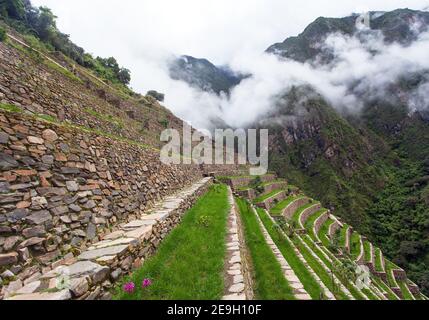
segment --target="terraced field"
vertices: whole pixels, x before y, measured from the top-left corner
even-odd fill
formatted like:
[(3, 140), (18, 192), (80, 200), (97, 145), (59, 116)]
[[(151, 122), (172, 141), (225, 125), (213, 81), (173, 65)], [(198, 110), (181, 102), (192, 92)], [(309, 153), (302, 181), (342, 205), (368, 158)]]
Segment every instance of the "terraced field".
[[(245, 240), (250, 250), (250, 262), (256, 298), (296, 299), (301, 300), (420, 300), (428, 299), (419, 292), (417, 286), (407, 279), (405, 272), (384, 257), (381, 251), (351, 227), (336, 217), (316, 200), (310, 199), (295, 189), (290, 189), (286, 181), (275, 179), (276, 186), (281, 185), (286, 187), (259, 193), (261, 188), (274, 182), (263, 183), (259, 186), (240, 186), (240, 188), (253, 189), (256, 195), (254, 199), (246, 199), (236, 194), (236, 200), (239, 205), (240, 214), (245, 222), (246, 235)], [(270, 266), (271, 272), (267, 274), (265, 266)], [(276, 198), (284, 192), (284, 199)]]
[[(118, 285), (116, 297), (120, 299), (215, 299), (308, 300), (428, 300), (419, 291), (417, 286), (408, 279), (404, 271), (383, 256), (382, 252), (365, 238), (335, 216), (319, 202), (309, 198), (294, 189), (293, 194), (288, 191), (288, 183), (277, 180), (271, 175), (266, 182), (261, 182), (262, 186), (284, 186), (284, 189), (266, 190), (247, 177), (231, 177), (239, 182), (215, 185), (184, 217), (182, 224), (165, 239), (159, 251), (131, 276), (122, 282), (141, 283), (146, 278), (154, 279), (153, 286), (149, 289), (143, 287), (128, 294)], [(247, 188), (257, 197), (249, 200), (238, 195)], [(284, 198), (278, 200), (280, 194)]]

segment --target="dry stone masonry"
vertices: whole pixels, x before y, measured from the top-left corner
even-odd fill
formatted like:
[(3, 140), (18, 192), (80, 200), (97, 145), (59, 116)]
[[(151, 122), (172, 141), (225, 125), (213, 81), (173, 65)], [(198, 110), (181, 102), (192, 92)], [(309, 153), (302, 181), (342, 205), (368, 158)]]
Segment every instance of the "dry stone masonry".
[(49, 271), (52, 263), (64, 263), (101, 239), (104, 235), (118, 230), (121, 223), (133, 221), (152, 208), (154, 204), (184, 186), (189, 185), (203, 176), (198, 166), (167, 166), (160, 163), (158, 151), (148, 148), (65, 126), (60, 126), (46, 122), (21, 114), (0, 112), (0, 171), (0, 277), (1, 295), (5, 294), (9, 286), (15, 287), (17, 281), (23, 285)]
[(228, 187), (228, 198), (230, 205), (230, 211), (228, 219), (227, 249), (225, 283), (226, 284), (225, 293), (223, 300), (249, 300), (252, 296), (250, 283), (247, 281), (246, 268), (245, 269), (246, 261), (246, 256), (244, 250), (245, 245), (242, 233), (240, 232), (241, 226), (235, 203), (231, 189)]
[[(112, 287), (112, 283), (122, 276), (141, 266), (145, 259), (152, 255), (166, 235), (180, 222), (183, 215), (209, 187), (211, 183), (211, 178), (205, 178), (175, 195), (168, 197), (154, 208), (150, 214), (140, 216), (137, 220), (127, 223), (121, 224), (118, 230), (105, 236), (102, 241), (97, 242), (76, 257), (71, 257), (63, 264), (27, 282), (23, 285), (17, 285), (12, 289), (6, 290), (6, 298), (13, 300), (62, 300), (77, 299), (81, 300), (110, 299), (109, 291)], [(65, 288), (58, 287), (59, 280), (66, 277), (67, 281)]]

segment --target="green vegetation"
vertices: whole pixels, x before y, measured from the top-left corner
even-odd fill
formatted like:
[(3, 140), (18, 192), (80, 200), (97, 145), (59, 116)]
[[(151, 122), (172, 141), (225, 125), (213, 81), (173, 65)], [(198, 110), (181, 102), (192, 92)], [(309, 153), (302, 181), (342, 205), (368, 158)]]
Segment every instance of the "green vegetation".
[(382, 263), (382, 253), (380, 249), (379, 248), (375, 248), (374, 250), (375, 254), (375, 270), (378, 272), (382, 272), (384, 271)]
[[(394, 261), (406, 270), (409, 277), (418, 284), (422, 291), (426, 293), (429, 291), (429, 271), (427, 267), (429, 254), (428, 228), (429, 224), (429, 188), (427, 176), (429, 172), (429, 161), (418, 164), (402, 159), (400, 166), (389, 171), (389, 182), (377, 196), (372, 206), (367, 211), (372, 220), (372, 241), (383, 249), (385, 256)], [(417, 142), (416, 147), (422, 144)]]
[(298, 278), (299, 278), (305, 289), (310, 295), (313, 299), (318, 300), (321, 296), (323, 292), (319, 285), (308, 270), (295, 253), (291, 243), (282, 235), (282, 233), (276, 230), (276, 226), (272, 221), (267, 215), (264, 210), (258, 208), (257, 212), (263, 223), (265, 227), (268, 231), (271, 237), (281, 252), (288, 263), (292, 268)]
[(339, 236), (338, 238), (339, 242), (339, 246), (343, 248), (345, 248), (346, 244), (347, 234), (349, 227), (346, 223), (338, 232), (339, 232)]
[(324, 246), (327, 248), (329, 248), (331, 244), (331, 242), (329, 238), (328, 239), (329, 230), (330, 226), (334, 223), (334, 220), (328, 219), (321, 227), (318, 234), (319, 238), (322, 242), (323, 246)]
[(407, 285), (406, 281), (399, 281), (398, 283), (402, 293), (405, 300), (415, 300), (413, 296), (409, 290), (407, 286)]
[[(224, 290), (223, 275), (224, 262), (226, 251), (225, 242), (227, 217), (229, 209), (226, 186), (220, 185), (214, 185), (207, 194), (200, 199), (185, 215), (182, 223), (168, 235), (162, 243), (155, 256), (145, 261), (144, 265), (131, 276), (123, 281), (123, 284), (131, 280), (136, 284), (136, 291), (132, 294), (124, 293), (121, 285), (117, 288), (115, 298), (129, 300), (150, 300), (189, 299), (194, 300), (205, 299), (209, 300), (221, 298)], [(143, 289), (140, 285), (144, 279), (149, 279), (153, 282), (150, 287)], [(201, 223), (202, 219), (209, 223)]]
[(350, 240), (350, 253), (353, 259), (356, 260), (359, 256), (361, 253), (361, 237), (359, 233), (355, 232), (353, 232), (353, 233)]
[(165, 98), (165, 94), (161, 93), (158, 92), (154, 90), (151, 90), (147, 92), (147, 96), (150, 96), (156, 99), (157, 101), (162, 102), (163, 102)]
[(23, 112), (21, 111), (23, 110), (19, 107), (11, 104), (6, 104), (0, 103), (0, 109), (10, 112), (19, 113)]
[(244, 228), (245, 239), (249, 250), (253, 266), (254, 292), (257, 299), (266, 300), (294, 300), (293, 290), (285, 279), (280, 265), (273, 253), (271, 249), (266, 242), (255, 215), (249, 207), (246, 201), (237, 198), (237, 203), (239, 208), (242, 221)]
[(122, 129), (126, 126), (125, 125), (122, 120), (121, 118), (110, 115), (102, 114), (98, 112), (91, 108), (84, 108), (84, 111), (89, 114), (97, 118), (97, 119), (109, 122), (116, 126), (117, 128)]
[(305, 228), (310, 236), (315, 240), (316, 236), (314, 233), (313, 228), (315, 221), (323, 214), (328, 210), (324, 209), (321, 209), (310, 216), (306, 221), (304, 225)]
[(7, 38), (6, 30), (4, 28), (0, 27), (0, 42), (4, 42)]
[(273, 197), (283, 191), (280, 190), (275, 190), (269, 193), (259, 197), (253, 200), (254, 203), (259, 203), (263, 202), (268, 199), (272, 197)]
[(388, 299), (391, 300), (398, 300), (398, 298), (390, 288), (390, 287), (385, 284), (382, 280), (376, 277), (375, 276), (372, 280), (381, 290), (382, 292), (386, 292), (388, 295)]
[(340, 290), (334, 283), (332, 277), (323, 267), (318, 261), (305, 246), (303, 241), (296, 236), (293, 240), (295, 245), (299, 250), (309, 265), (318, 276), (325, 285), (334, 295), (338, 300), (347, 300), (349, 299), (345, 293)]
[(366, 262), (370, 262), (372, 257), (371, 256), (371, 249), (370, 242), (368, 241), (364, 241), (364, 257)]
[(280, 215), (281, 215), (284, 209), (290, 204), (294, 201), (300, 198), (301, 197), (297, 197), (291, 196), (277, 203), (270, 211), (271, 214), (275, 216)]
[[(106, 59), (100, 57), (94, 58), (82, 48), (73, 43), (69, 38), (69, 36), (59, 31), (56, 24), (56, 17), (50, 9), (46, 7), (34, 8), (29, 0), (8, 0), (0, 2), (0, 15), (5, 21), (19, 32), (24, 34), (24, 39), (33, 47), (46, 53), (54, 51), (59, 51), (76, 63), (92, 70), (100, 77), (106, 81), (113, 84), (119, 84), (125, 87), (130, 83), (130, 71), (125, 68), (121, 68), (115, 58), (111, 57)], [(44, 45), (40, 45), (38, 38)]]
[[(30, 117), (36, 119), (50, 122), (62, 127), (71, 128), (76, 130), (80, 130), (84, 132), (92, 133), (109, 138), (115, 140), (138, 146), (143, 148), (150, 149), (154, 150), (159, 152), (159, 149), (134, 140), (125, 138), (99, 129), (90, 128), (85, 126), (73, 124), (67, 121), (60, 122), (58, 119), (53, 116), (44, 114), (25, 114), (26, 117)], [(0, 103), (0, 109), (8, 112), (17, 113), (23, 113), (23, 110), (19, 107), (14, 105), (8, 104), (4, 104)]]
[(299, 218), (302, 212), (307, 209), (315, 205), (317, 203), (311, 202), (307, 204), (298, 208), (299, 209), (295, 211), (294, 215), (293, 215), (291, 220), (295, 222), (295, 223), (299, 223)]

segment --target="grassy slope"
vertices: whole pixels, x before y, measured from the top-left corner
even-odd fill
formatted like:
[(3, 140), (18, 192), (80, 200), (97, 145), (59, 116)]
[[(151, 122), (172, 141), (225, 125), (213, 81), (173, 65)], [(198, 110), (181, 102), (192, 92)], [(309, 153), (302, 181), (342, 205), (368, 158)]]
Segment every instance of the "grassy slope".
[(269, 300), (295, 300), (292, 289), (282, 273), (281, 267), (274, 255), (271, 249), (266, 242), (258, 224), (257, 218), (250, 209), (245, 201), (241, 199), (237, 199), (237, 203), (239, 207), (245, 234), (246, 243), (249, 249), (253, 266), (254, 290), (256, 299)]
[(298, 197), (290, 196), (276, 204), (270, 211), (271, 214), (274, 215), (280, 215), (285, 208), (294, 201), (302, 197)]
[[(123, 292), (121, 286), (117, 287), (116, 299), (144, 300), (161, 299), (159, 300), (184, 299), (208, 299), (208, 300), (221, 298), (224, 289), (223, 278), (223, 270), (226, 251), (225, 243), (226, 231), (226, 223), (229, 206), (227, 199), (227, 187), (216, 185), (189, 210), (184, 217), (183, 221), (162, 243), (156, 255), (145, 262), (141, 269), (137, 270), (130, 278), (136, 285), (136, 290), (134, 294), (130, 295)], [(150, 278), (154, 282), (150, 288), (143, 290), (140, 285), (145, 278)], [(201, 224), (202, 220), (209, 221), (209, 226), (205, 227)]]
[(254, 203), (260, 203), (266, 200), (267, 199), (272, 197), (276, 195), (282, 191), (280, 190), (275, 190), (269, 193), (259, 197), (253, 200)]
[(334, 223), (334, 220), (328, 219), (321, 227), (318, 235), (324, 246), (328, 248), (330, 245), (330, 239), (328, 238), (329, 230), (330, 226)]
[(323, 291), (302, 262), (295, 253), (294, 249), (288, 241), (281, 236), (281, 234), (274, 229), (274, 224), (271, 220), (266, 214), (264, 210), (258, 208), (257, 211), (260, 217), (273, 240), (276, 244), (288, 263), (292, 268), (298, 278), (299, 278), (305, 289), (310, 295), (314, 300), (320, 299), (321, 294)]

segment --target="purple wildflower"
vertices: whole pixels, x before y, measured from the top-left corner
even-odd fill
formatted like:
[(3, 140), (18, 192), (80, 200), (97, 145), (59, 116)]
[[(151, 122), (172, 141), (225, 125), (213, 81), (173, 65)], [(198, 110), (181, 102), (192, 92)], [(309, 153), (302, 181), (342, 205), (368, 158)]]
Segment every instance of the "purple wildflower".
[(128, 282), (130, 283), (126, 283), (123, 287), (123, 290), (128, 293), (130, 294), (134, 292), (135, 288), (135, 284), (132, 282)]
[(152, 281), (149, 279), (144, 279), (142, 283), (142, 287), (145, 288), (149, 287), (150, 285), (151, 287)]

